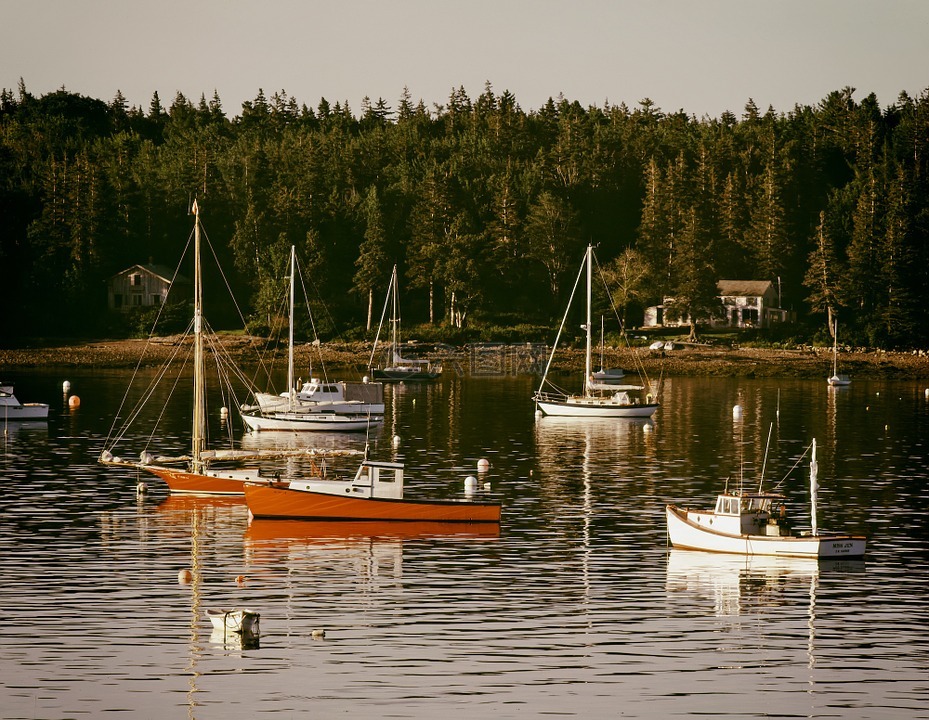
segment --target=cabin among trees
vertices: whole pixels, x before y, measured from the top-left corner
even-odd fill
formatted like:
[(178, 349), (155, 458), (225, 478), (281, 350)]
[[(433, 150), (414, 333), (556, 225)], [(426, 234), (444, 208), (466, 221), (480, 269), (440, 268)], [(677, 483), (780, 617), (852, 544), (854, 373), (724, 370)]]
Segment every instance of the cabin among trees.
[[(787, 321), (787, 311), (779, 307), (778, 294), (772, 281), (740, 280), (720, 280), (717, 284), (718, 293), (722, 308), (719, 315), (705, 320), (712, 328), (767, 328)], [(648, 307), (645, 312), (644, 327), (654, 327), (685, 326), (690, 324), (690, 319), (686, 317), (671, 319), (665, 316), (665, 305), (670, 303), (670, 298), (665, 298), (665, 304)]]
[[(136, 309), (158, 307), (170, 301), (174, 303), (183, 302), (189, 294), (177, 290), (169, 296), (172, 283), (173, 270), (165, 266), (154, 264), (137, 264), (110, 277), (108, 281), (108, 306), (111, 311), (126, 312)], [(175, 285), (182, 288), (191, 284), (187, 278), (179, 275), (174, 281)]]

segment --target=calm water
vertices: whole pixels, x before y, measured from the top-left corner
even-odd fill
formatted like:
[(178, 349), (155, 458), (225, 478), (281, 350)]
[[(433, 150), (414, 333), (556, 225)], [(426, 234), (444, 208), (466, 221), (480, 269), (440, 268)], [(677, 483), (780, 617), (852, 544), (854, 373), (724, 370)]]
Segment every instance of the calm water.
[[(67, 377), (83, 404), (71, 412), (61, 398), (61, 373), (15, 374), (19, 399), (52, 401), (49, 423), (9, 428), (0, 440), (0, 608), (0, 716), (5, 719), (102, 717), (171, 718), (337, 717), (383, 718), (680, 717), (929, 718), (929, 448), (929, 404), (921, 384), (857, 381), (850, 388), (829, 390), (823, 382), (671, 378), (665, 386), (665, 405), (651, 422), (584, 422), (533, 418), (532, 377), (448, 378), (434, 385), (389, 387), (387, 421), (374, 438), (373, 457), (405, 461), (410, 493), (456, 495), (481, 457), (493, 463), (482, 479), (505, 504), (499, 533), (265, 521), (248, 526), (244, 503), (168, 497), (155, 479), (147, 496), (136, 498), (136, 476), (95, 464), (130, 376), (123, 372), (70, 373)], [(728, 475), (757, 478), (773, 422), (765, 479), (774, 485), (816, 436), (820, 463), (820, 527), (868, 532), (871, 540), (866, 561), (825, 564), (728, 559), (666, 549), (662, 506), (669, 501), (708, 505)], [(261, 612), (260, 646), (247, 649), (213, 634), (204, 610), (244, 606)], [(187, 440), (186, 409), (168, 415), (159, 449), (183, 449)], [(806, 501), (806, 462), (785, 479), (784, 491)], [(315, 444), (361, 448), (364, 437), (320, 437)], [(178, 570), (193, 570), (194, 582), (179, 585)], [(125, 455), (141, 446), (142, 434), (128, 439)], [(291, 439), (271, 436), (246, 443), (288, 443)], [(736, 402), (745, 407), (742, 423), (732, 421)], [(223, 432), (217, 412), (212, 433)]]

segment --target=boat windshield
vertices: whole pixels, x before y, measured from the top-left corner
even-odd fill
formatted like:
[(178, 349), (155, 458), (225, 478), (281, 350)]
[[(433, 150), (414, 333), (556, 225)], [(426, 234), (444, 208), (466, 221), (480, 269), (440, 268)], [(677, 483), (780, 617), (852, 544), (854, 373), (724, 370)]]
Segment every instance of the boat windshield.
[(747, 497), (742, 499), (741, 509), (743, 513), (750, 512), (769, 512), (771, 505), (771, 499), (763, 497)]

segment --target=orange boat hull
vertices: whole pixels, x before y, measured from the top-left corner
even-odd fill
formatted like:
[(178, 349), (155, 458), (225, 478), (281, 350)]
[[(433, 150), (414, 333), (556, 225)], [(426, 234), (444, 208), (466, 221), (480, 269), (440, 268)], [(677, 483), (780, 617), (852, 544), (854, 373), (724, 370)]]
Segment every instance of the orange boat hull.
[(475, 523), (420, 521), (409, 521), (399, 522), (372, 520), (363, 521), (345, 520), (301, 520), (263, 519), (250, 522), (244, 536), (247, 543), (279, 544), (288, 545), (295, 542), (328, 546), (358, 541), (415, 539), (448, 536), (482, 538), (498, 538), (500, 533), (499, 523)]
[[(168, 468), (151, 466), (144, 469), (159, 477), (165, 482), (172, 493), (182, 493), (208, 495), (224, 495), (243, 496), (244, 479), (236, 477), (222, 477), (184, 471), (175, 470)], [(257, 471), (254, 476), (257, 478)]]
[(246, 503), (253, 518), (353, 520), (412, 521), (475, 523), (500, 523), (500, 504), (458, 501), (387, 499), (351, 497), (262, 485), (244, 484)]

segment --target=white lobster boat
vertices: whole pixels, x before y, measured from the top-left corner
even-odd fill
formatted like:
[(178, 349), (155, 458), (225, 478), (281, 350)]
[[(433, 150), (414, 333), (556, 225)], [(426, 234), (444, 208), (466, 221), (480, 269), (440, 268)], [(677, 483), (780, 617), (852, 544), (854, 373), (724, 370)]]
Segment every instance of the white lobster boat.
[(49, 405), (44, 403), (21, 403), (15, 396), (13, 383), (7, 382), (0, 382), (0, 420), (5, 421), (34, 420), (47, 420), (49, 411)]
[(817, 526), (816, 513), (817, 471), (816, 444), (814, 439), (810, 467), (811, 503), (811, 529), (807, 532), (796, 532), (790, 527), (786, 510), (786, 498), (779, 493), (763, 492), (725, 491), (718, 495), (714, 510), (693, 510), (672, 505), (666, 505), (667, 532), (670, 544), (676, 548), (735, 554), (819, 558), (858, 558), (865, 554), (866, 536), (820, 531)]

